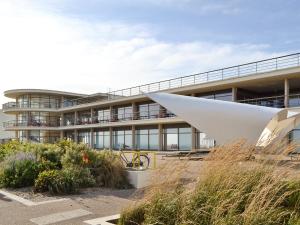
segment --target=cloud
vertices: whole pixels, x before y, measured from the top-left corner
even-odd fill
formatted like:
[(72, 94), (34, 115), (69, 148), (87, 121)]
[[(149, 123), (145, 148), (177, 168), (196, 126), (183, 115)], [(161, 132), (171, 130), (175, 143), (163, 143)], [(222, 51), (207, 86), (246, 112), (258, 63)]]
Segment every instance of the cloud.
[[(172, 77), (189, 74), (259, 59), (270, 57), (278, 54), (268, 53), (268, 45), (214, 43), (199, 41), (184, 43), (174, 43), (157, 39), (153, 31), (142, 24), (130, 24), (119, 22), (106, 21), (88, 22), (51, 11), (46, 11), (36, 7), (31, 1), (24, 1), (20, 6), (19, 1), (8, 1), (2, 0), (0, 4), (0, 25), (1, 29), (0, 42), (0, 74), (1, 78), (0, 85), (0, 91), (2, 92), (8, 89), (23, 88), (43, 88), (86, 93), (105, 92), (111, 89), (125, 88), (130, 86)], [(1, 96), (1, 103), (8, 101)]]

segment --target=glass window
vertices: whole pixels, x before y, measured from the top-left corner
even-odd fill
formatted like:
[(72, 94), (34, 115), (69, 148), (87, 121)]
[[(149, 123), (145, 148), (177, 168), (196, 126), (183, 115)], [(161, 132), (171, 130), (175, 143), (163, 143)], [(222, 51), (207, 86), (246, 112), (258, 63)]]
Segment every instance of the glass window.
[(129, 149), (132, 148), (132, 131), (128, 129), (124, 130), (119, 130), (113, 131), (113, 148), (118, 150), (124, 146)]
[(168, 128), (164, 129), (164, 137), (165, 149), (168, 150), (183, 150), (181, 151), (187, 150), (191, 150), (191, 144), (192, 146), (191, 140), (192, 142), (191, 133), (191, 128), (189, 127), (180, 127), (178, 128)]
[(199, 149), (203, 148), (207, 149), (205, 148), (210, 148), (215, 146), (215, 140), (211, 138), (208, 138), (206, 134), (202, 132), (197, 131), (196, 133), (197, 147)]
[(76, 140), (75, 139), (75, 136), (74, 131), (66, 131), (65, 133), (64, 131), (64, 136), (67, 140), (72, 141)]
[(159, 146), (158, 141), (158, 129), (137, 129), (136, 132), (136, 147), (137, 149), (146, 150), (158, 150)]
[(131, 120), (132, 118), (133, 110), (132, 112), (132, 107), (130, 106), (126, 107), (121, 107), (117, 108), (117, 119), (121, 121), (124, 120)]
[(91, 133), (88, 131), (82, 131), (78, 132), (78, 141), (79, 143), (90, 144), (91, 142)]
[(179, 128), (179, 149), (182, 150), (190, 150), (191, 148), (191, 128)]
[(225, 101), (232, 101), (232, 92), (231, 90), (227, 90), (225, 91), (220, 91), (212, 93), (204, 94), (203, 94), (197, 95), (202, 98), (215, 99)]
[(139, 118), (141, 119), (158, 118), (159, 116), (160, 111), (160, 107), (159, 104), (155, 103), (151, 103), (147, 104), (142, 104), (138, 106), (139, 114)]
[(95, 143), (94, 144), (94, 148), (101, 149), (109, 149), (110, 147), (110, 138), (109, 131), (95, 131), (94, 134), (94, 139)]
[(291, 107), (295, 107), (300, 106), (300, 96), (298, 95), (291, 95), (289, 98), (289, 106)]
[(74, 125), (75, 116), (74, 113), (66, 113), (68, 114), (64, 114), (64, 125), (67, 126)]

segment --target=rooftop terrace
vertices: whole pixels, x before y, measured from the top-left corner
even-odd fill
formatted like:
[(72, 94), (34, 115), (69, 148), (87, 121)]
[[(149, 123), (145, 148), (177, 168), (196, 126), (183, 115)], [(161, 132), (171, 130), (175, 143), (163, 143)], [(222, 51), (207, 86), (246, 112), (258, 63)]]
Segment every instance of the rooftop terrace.
[[(300, 53), (296, 53), (287, 55), (263, 60), (220, 69), (199, 73), (180, 77), (156, 82), (146, 84), (123, 89), (112, 91), (107, 93), (107, 100), (111, 100), (119, 98), (128, 97), (142, 94), (143, 93), (147, 93), (160, 91), (194, 85), (212, 82), (217, 81), (237, 78), (241, 77), (254, 75), (288, 68), (299, 67), (300, 65)], [(92, 95), (91, 96), (80, 98), (73, 100), (71, 105), (69, 104), (68, 106), (73, 106), (93, 102), (98, 100)]]

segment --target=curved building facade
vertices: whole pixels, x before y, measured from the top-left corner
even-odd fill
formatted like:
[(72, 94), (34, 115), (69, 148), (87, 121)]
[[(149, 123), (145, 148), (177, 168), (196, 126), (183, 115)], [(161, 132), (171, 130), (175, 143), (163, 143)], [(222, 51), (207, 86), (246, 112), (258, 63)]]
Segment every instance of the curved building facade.
[[(270, 107), (300, 109), (300, 53), (279, 57), (217, 70), (186, 76), (133, 87), (106, 93), (97, 93), (89, 95), (49, 90), (25, 89), (9, 90), (4, 93), (5, 96), (14, 100), (3, 105), (3, 112), (14, 116), (15, 119), (4, 124), (6, 131), (14, 131), (17, 138), (23, 141), (46, 142), (51, 143), (63, 138), (85, 143), (96, 149), (118, 149), (124, 144), (132, 149), (181, 151), (208, 148), (216, 144), (213, 137), (209, 137), (199, 129), (192, 127), (183, 120), (150, 99), (144, 94), (157, 91), (205, 98), (259, 105)], [(296, 128), (290, 135), (291, 139), (297, 139), (300, 135), (300, 131)], [(220, 127), (220, 132), (226, 132), (226, 127)]]

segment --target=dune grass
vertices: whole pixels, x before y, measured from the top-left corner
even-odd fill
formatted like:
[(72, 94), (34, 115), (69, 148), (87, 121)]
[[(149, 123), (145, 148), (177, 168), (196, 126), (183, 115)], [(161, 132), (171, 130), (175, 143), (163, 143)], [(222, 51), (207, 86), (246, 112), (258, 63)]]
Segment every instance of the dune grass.
[(161, 177), (156, 184), (148, 190), (144, 199), (129, 208), (124, 210), (119, 221), (119, 225), (153, 224), (170, 225), (272, 225), (300, 225), (300, 180), (298, 175), (299, 171), (293, 168), (294, 164), (287, 163), (283, 164), (278, 158), (283, 159), (287, 152), (291, 151), (291, 147), (284, 147), (278, 145), (258, 150), (241, 142), (214, 149), (204, 162), (199, 163), (199, 167), (194, 163), (196, 173), (189, 177), (191, 173), (188, 162), (178, 162), (165, 165), (154, 177)]

